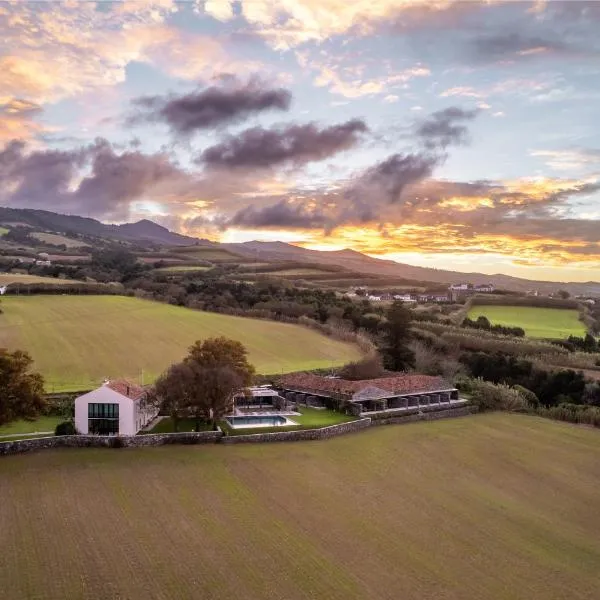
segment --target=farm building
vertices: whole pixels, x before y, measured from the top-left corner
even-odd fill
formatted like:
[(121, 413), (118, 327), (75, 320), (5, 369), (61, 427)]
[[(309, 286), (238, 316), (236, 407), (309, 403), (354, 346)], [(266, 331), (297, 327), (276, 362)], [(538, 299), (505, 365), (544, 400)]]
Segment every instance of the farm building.
[(158, 409), (147, 403), (147, 392), (145, 388), (128, 382), (124, 380), (106, 381), (97, 389), (76, 398), (75, 403), (75, 427), (80, 434), (123, 435), (134, 435), (151, 421), (158, 413)]
[(429, 406), (448, 407), (452, 404), (463, 403), (456, 388), (439, 377), (416, 374), (397, 374), (370, 380), (351, 381), (333, 377), (325, 377), (307, 373), (295, 373), (282, 376), (277, 383), (276, 387), (286, 399), (314, 406), (327, 406), (333, 404), (348, 403), (353, 414), (358, 415), (391, 410), (415, 408)]

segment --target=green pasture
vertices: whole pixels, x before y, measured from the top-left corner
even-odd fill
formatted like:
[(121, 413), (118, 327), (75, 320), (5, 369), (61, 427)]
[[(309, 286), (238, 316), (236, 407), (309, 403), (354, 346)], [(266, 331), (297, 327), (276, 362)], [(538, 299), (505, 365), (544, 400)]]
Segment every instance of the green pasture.
[(47, 392), (90, 389), (106, 378), (126, 377), (134, 381), (151, 382), (171, 364), (183, 358), (189, 346), (197, 340), (222, 335), (241, 341), (249, 350), (249, 358), (259, 372), (270, 374), (340, 365), (360, 357), (360, 350), (354, 345), (337, 341), (302, 326), (198, 311), (145, 300), (119, 296), (37, 296), (3, 297), (0, 318), (0, 347), (28, 350), (35, 361), (34, 367), (45, 376)]
[(598, 597), (600, 553), (600, 465), (600, 437), (596, 430), (522, 415), (490, 414), (469, 417), (378, 428), (323, 441), (242, 445), (178, 446), (134, 449), (64, 449), (0, 458), (0, 578), (3, 598), (14, 600), (112, 599), (145, 600), (192, 598), (263, 600), (426, 600), (591, 600)]
[(585, 336), (586, 330), (584, 325), (579, 319), (578, 311), (573, 309), (545, 308), (513, 306), (473, 306), (468, 313), (469, 319), (476, 319), (480, 316), (486, 316), (492, 324), (520, 327), (524, 329), (527, 337), (540, 338), (563, 339), (571, 336)]

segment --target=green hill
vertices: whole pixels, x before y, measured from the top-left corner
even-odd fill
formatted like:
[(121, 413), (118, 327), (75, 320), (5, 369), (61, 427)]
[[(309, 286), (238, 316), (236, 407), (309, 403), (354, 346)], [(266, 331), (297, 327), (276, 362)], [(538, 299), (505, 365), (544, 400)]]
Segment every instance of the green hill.
[(128, 377), (138, 382), (142, 376), (145, 383), (152, 381), (172, 363), (182, 359), (190, 345), (198, 339), (222, 335), (240, 340), (248, 348), (250, 360), (260, 373), (276, 373), (341, 365), (361, 355), (356, 346), (331, 339), (302, 326), (202, 312), (155, 302), (119, 296), (33, 296), (3, 298), (0, 319), (0, 347), (27, 349), (34, 359), (36, 368), (45, 376), (47, 391), (88, 389), (97, 385), (105, 378)]

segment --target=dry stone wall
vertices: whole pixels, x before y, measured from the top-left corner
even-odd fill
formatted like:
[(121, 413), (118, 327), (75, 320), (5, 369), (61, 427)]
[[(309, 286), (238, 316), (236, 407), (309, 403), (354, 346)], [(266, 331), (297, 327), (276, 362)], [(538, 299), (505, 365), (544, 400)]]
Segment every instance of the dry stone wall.
[(422, 411), (402, 415), (394, 414), (388, 417), (373, 419), (368, 417), (346, 423), (315, 429), (227, 436), (220, 431), (169, 433), (171, 434), (147, 434), (135, 436), (104, 436), (84, 435), (60, 436), (0, 442), (0, 456), (17, 454), (46, 449), (59, 448), (134, 448), (174, 444), (187, 445), (219, 443), (228, 444), (279, 442), (320, 440), (366, 429), (373, 425), (398, 424), (439, 419), (443, 418), (465, 416), (476, 412), (476, 408), (470, 405), (447, 409)]

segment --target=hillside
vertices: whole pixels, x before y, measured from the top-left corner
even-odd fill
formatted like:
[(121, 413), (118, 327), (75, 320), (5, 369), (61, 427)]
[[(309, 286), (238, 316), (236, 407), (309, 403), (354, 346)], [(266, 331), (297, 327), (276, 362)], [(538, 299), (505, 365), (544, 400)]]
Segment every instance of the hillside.
[(498, 413), (411, 425), (387, 426), (320, 442), (165, 447), (120, 450), (90, 449), (49, 451), (0, 459), (0, 544), (4, 552), (0, 567), (3, 597), (11, 600), (83, 598), (143, 600), (194, 598), (261, 600), (426, 600), (591, 600), (598, 597), (600, 473), (600, 437), (595, 430), (531, 417)]
[[(284, 262), (320, 265), (348, 271), (348, 280), (356, 279), (356, 273), (380, 278), (373, 286), (382, 286), (387, 278), (394, 279), (394, 286), (403, 280), (410, 285), (438, 286), (464, 282), (479, 284), (491, 283), (498, 288), (522, 292), (535, 289), (543, 293), (555, 292), (560, 288), (566, 289), (572, 294), (600, 294), (600, 282), (566, 282), (560, 283), (528, 280), (501, 274), (466, 273), (414, 266), (389, 260), (370, 257), (350, 249), (328, 252), (307, 249), (281, 242), (251, 242), (222, 244), (179, 234), (146, 219), (133, 223), (115, 224), (105, 224), (93, 219), (70, 215), (63, 215), (41, 210), (0, 208), (0, 225), (13, 226), (17, 224), (33, 227), (48, 234), (90, 236), (99, 240), (113, 240), (130, 242), (162, 249), (163, 253), (180, 253), (173, 259), (180, 260), (199, 258), (194, 256), (194, 248), (200, 246), (205, 257), (209, 256), (209, 249), (216, 256), (229, 256), (229, 262), (244, 260), (249, 263), (268, 264)], [(86, 243), (93, 245), (93, 241), (86, 239)]]
[(307, 369), (338, 366), (360, 357), (360, 352), (356, 346), (334, 340), (302, 326), (198, 311), (150, 301), (120, 296), (38, 296), (3, 297), (0, 318), (0, 347), (27, 350), (34, 359), (34, 366), (45, 378), (47, 391), (60, 391), (90, 389), (106, 378), (126, 377), (138, 382), (143, 374), (145, 384), (149, 383), (174, 362), (183, 359), (189, 346), (199, 339), (223, 335), (240, 341), (248, 348), (249, 358), (259, 373), (272, 374)]
[(228, 248), (237, 253), (258, 261), (281, 260), (292, 260), (342, 266), (349, 270), (420, 281), (446, 284), (468, 282), (475, 284), (491, 283), (500, 288), (524, 292), (531, 289), (537, 289), (542, 292), (554, 292), (560, 287), (567, 289), (573, 294), (600, 294), (600, 282), (588, 282), (584, 283), (572, 282), (558, 283), (523, 279), (501, 274), (490, 275), (474, 272), (459, 272), (414, 266), (389, 260), (370, 257), (350, 249), (338, 251), (319, 251), (307, 249), (281, 242), (265, 242), (254, 241), (236, 244), (225, 244)]

